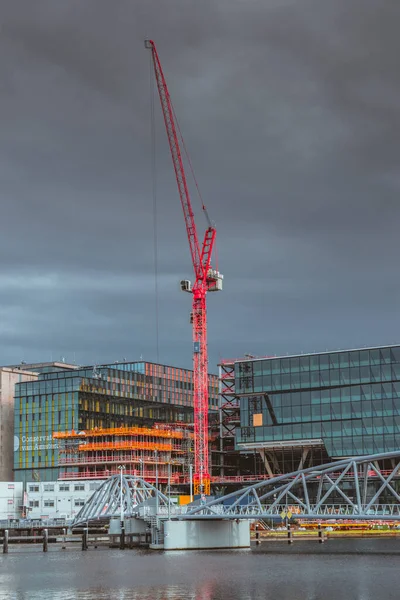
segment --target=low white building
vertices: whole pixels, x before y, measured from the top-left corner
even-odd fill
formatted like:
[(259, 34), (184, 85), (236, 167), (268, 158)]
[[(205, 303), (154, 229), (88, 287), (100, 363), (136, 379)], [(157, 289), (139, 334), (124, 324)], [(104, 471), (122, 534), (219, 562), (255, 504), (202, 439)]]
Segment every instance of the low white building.
[(94, 492), (103, 482), (103, 480), (67, 480), (69, 481), (58, 480), (53, 482), (28, 482), (26, 488), (26, 518), (31, 519), (63, 519), (70, 520), (74, 518)]
[(102, 484), (104, 480), (78, 480), (66, 481), (59, 480), (52, 482), (28, 482), (25, 491), (23, 482), (0, 482), (0, 520), (43, 519), (61, 519), (70, 520), (74, 518), (85, 503), (97, 488)]
[(20, 519), (23, 513), (23, 499), (24, 495), (23, 490), (23, 482), (9, 482), (0, 482), (0, 520), (7, 520)]

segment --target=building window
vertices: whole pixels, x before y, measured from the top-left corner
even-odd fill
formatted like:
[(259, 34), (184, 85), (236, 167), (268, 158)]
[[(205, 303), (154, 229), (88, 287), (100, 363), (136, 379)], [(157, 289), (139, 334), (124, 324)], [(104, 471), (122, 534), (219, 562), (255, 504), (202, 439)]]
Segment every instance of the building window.
[(74, 487), (74, 491), (84, 491), (85, 489), (85, 485), (83, 484), (75, 484)]
[(39, 485), (30, 485), (29, 488), (29, 492), (39, 492)]
[(60, 484), (59, 487), (59, 491), (62, 492), (69, 492), (70, 490), (70, 486), (67, 484)]
[(54, 500), (44, 500), (44, 507), (54, 507)]
[(29, 501), (29, 507), (32, 508), (38, 508), (39, 506), (39, 501), (35, 500), (36, 501)]
[(44, 492), (54, 492), (54, 488), (55, 488), (54, 484), (44, 484)]
[(74, 506), (77, 507), (81, 507), (85, 505), (85, 500), (81, 499), (78, 499), (74, 501)]

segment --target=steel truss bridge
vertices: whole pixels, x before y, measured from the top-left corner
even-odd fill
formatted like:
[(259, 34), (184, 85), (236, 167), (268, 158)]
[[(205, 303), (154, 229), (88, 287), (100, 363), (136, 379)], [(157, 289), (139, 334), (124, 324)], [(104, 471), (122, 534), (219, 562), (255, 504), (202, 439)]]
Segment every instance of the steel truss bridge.
[[(184, 518), (209, 519), (234, 518), (265, 519), (274, 518), (290, 511), (295, 519), (315, 520), (341, 519), (376, 520), (400, 520), (400, 451), (347, 459), (282, 475), (247, 487), (217, 499), (211, 500), (204, 505), (188, 509)], [(381, 461), (390, 462), (392, 469), (382, 471), (379, 466)], [(316, 497), (315, 501), (311, 502), (309, 497)]]
[(107, 479), (93, 494), (76, 516), (72, 524), (73, 527), (101, 520), (107, 520), (114, 517), (121, 516), (121, 501), (122, 499), (123, 517), (143, 517), (146, 512), (155, 514), (164, 512), (167, 514), (168, 504), (172, 505), (166, 496), (158, 490), (154, 486), (143, 479), (132, 475), (114, 475)]
[[(120, 516), (121, 504), (121, 480), (124, 517), (132, 516), (147, 519), (152, 515), (160, 519), (196, 520), (201, 519), (283, 519), (289, 511), (294, 518), (308, 520), (400, 520), (400, 451), (346, 459), (315, 467), (304, 469), (265, 480), (204, 503), (179, 506), (172, 504), (165, 495), (143, 479), (133, 476), (113, 476), (103, 483), (77, 515), (73, 525)], [(392, 465), (390, 469), (382, 470), (378, 464), (383, 462)]]

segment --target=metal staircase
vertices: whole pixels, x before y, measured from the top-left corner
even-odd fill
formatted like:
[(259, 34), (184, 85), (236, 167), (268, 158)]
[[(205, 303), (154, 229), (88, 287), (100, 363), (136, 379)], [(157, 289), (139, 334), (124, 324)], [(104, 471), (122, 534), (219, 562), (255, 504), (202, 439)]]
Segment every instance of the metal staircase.
[(164, 524), (163, 520), (156, 515), (150, 515), (144, 519), (148, 524), (150, 528), (151, 534), (151, 541), (152, 545), (163, 545), (164, 541)]

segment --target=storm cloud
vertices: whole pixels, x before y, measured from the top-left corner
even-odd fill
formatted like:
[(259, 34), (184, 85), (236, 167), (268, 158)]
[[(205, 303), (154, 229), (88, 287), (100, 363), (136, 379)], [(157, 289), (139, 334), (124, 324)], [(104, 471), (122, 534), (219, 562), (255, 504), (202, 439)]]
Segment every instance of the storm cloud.
[[(208, 210), (218, 229), (218, 265), (225, 277), (225, 292), (208, 296), (210, 371), (222, 357), (281, 354), (398, 342), (400, 289), (398, 260), (400, 120), (399, 30), (400, 6), (390, 0), (337, 0), (328, 3), (317, 0), (178, 0), (160, 1), (109, 0), (17, 0), (0, 4), (0, 363), (65, 359), (82, 364), (140, 358), (191, 367), (190, 297), (179, 292), (179, 281), (192, 275), (188, 245), (157, 96), (155, 102), (157, 209), (153, 211), (150, 113), (151, 74), (149, 54), (142, 43), (147, 36), (156, 41), (182, 130)], [(157, 221), (159, 345), (157, 352), (154, 217)], [(200, 236), (206, 225), (191, 185)]]

